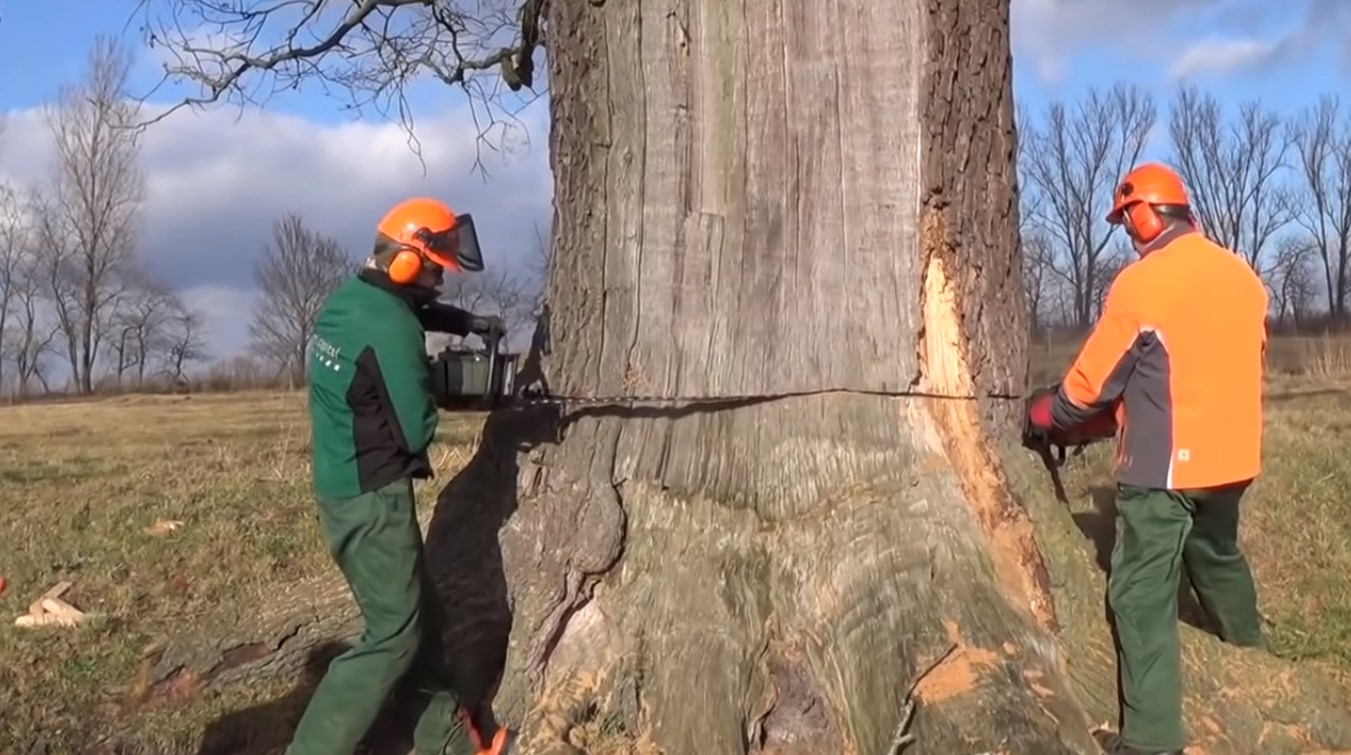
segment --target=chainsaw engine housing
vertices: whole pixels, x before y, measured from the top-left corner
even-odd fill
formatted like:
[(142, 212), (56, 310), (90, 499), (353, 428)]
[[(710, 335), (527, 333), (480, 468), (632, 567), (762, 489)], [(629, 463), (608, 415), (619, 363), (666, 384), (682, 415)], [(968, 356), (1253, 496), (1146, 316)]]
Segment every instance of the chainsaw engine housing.
[(462, 346), (447, 346), (430, 360), (434, 395), (437, 407), (451, 411), (487, 410), (508, 402), (515, 393), (516, 354), (506, 354), (498, 352), (496, 340), (483, 349), (472, 349)]

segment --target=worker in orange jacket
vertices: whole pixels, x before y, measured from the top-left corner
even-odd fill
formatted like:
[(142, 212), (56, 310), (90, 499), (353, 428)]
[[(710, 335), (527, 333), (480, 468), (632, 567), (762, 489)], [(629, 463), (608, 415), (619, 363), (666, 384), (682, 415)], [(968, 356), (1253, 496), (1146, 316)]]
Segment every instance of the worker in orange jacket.
[(1111, 283), (1100, 318), (1061, 383), (1042, 406), (1029, 407), (1029, 422), (1049, 432), (1083, 424), (1107, 409), (1117, 415), (1117, 534), (1108, 583), (1108, 597), (1114, 619), (1121, 690), (1120, 733), (1100, 732), (1097, 737), (1105, 752), (1120, 755), (1181, 753), (1184, 746), (1177, 597), (1184, 566), (1201, 602), (1226, 642), (1253, 647), (1263, 643), (1253, 578), (1238, 541), (1240, 498), (1261, 469), (1262, 399), (1268, 296), (1262, 281), (1241, 257), (1206, 238), (1199, 230), (1180, 176), (1161, 164), (1151, 163), (1134, 168), (1117, 187), (1107, 222), (1124, 227), (1139, 255)]

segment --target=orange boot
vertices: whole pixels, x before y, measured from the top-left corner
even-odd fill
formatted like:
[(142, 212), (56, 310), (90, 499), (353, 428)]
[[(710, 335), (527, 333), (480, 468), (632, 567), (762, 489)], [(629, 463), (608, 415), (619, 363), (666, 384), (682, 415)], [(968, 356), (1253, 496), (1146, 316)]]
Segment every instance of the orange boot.
[(458, 716), (477, 755), (515, 755), (516, 732), (504, 727), (497, 727), (490, 743), (485, 745), (484, 740), (472, 715), (466, 710), (462, 708), (458, 711)]
[(516, 739), (515, 732), (505, 727), (499, 727), (494, 736), (490, 747), (480, 749), (478, 755), (515, 755), (515, 749)]

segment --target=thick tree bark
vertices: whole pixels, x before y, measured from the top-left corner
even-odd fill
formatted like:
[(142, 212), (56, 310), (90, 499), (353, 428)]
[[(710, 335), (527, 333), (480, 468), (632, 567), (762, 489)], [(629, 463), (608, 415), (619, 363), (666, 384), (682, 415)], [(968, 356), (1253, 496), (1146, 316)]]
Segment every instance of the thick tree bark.
[[(993, 396), (1023, 393), (1027, 364), (1017, 234), (1008, 2), (984, 0), (852, 3), (597, 0), (552, 4), (549, 25), (556, 208), (551, 353), (531, 360), (557, 393), (570, 395), (765, 396), (728, 406), (525, 408), (492, 415), (476, 458), (446, 488), (428, 533), (452, 667), (471, 703), (494, 695), (498, 717), (522, 729), (526, 753), (577, 753), (600, 730), (632, 751), (678, 753), (884, 753), (893, 751), (909, 702), (918, 703), (908, 753), (1092, 753), (1090, 729), (1116, 712), (1108, 634), (1101, 620), (1101, 579), (1071, 541), (1068, 514), (1048, 505), (1025, 505), (1005, 453), (1020, 404)], [(203, 678), (203, 669), (281, 670), (305, 646), (289, 628), (249, 642), (244, 665), (222, 666), (220, 654), (173, 651), (160, 660), (157, 679)], [(1320, 693), (1308, 738), (1345, 747), (1351, 734), (1334, 692), (1293, 685), (1303, 702)], [(1267, 697), (1227, 703), (1262, 731), (1213, 752), (1289, 752), (1265, 739)], [(333, 635), (352, 626), (346, 606), (333, 618), (321, 608), (304, 613), (303, 632)], [(985, 398), (970, 401), (877, 396), (909, 389)], [(1228, 657), (1189, 640), (1190, 661)]]

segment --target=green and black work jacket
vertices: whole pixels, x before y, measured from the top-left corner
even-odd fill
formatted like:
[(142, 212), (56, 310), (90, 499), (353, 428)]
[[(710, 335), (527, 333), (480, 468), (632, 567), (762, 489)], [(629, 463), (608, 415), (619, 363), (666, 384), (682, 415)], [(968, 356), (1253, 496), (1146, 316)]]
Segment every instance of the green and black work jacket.
[(406, 477), (427, 478), (432, 474), (428, 451), (439, 421), (424, 334), (429, 330), (464, 336), (470, 332), (473, 316), (464, 310), (435, 302), (436, 291), (393, 284), (385, 273), (365, 268), (337, 288), (324, 303), (315, 325), (309, 353), (309, 410), (312, 434), (312, 469), (315, 494), (323, 498), (344, 498), (368, 492)]

